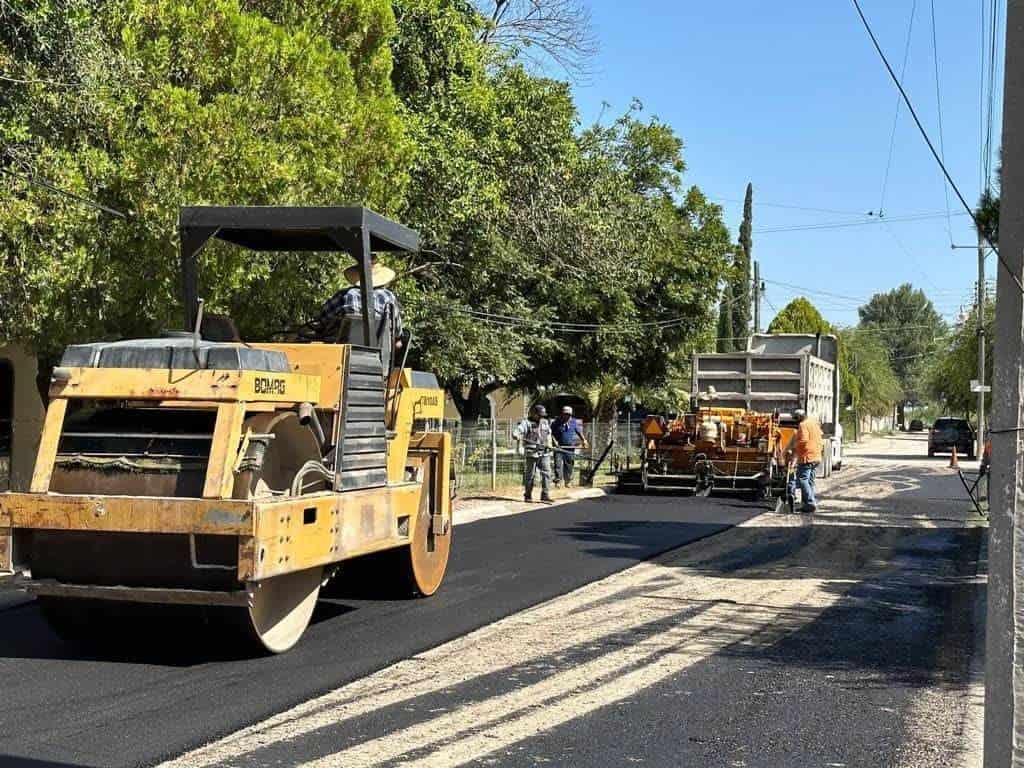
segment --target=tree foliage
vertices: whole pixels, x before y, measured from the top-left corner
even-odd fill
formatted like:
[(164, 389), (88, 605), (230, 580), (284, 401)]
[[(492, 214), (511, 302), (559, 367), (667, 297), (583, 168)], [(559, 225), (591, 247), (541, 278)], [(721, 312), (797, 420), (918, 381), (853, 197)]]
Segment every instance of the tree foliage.
[(560, 66), (570, 77), (581, 78), (588, 74), (590, 62), (598, 50), (588, 5), (580, 0), (481, 0), (478, 6), (486, 21), (480, 33), (480, 40), (486, 44), (493, 45), (532, 64), (541, 66), (551, 61)]
[[(978, 350), (977, 307), (968, 316), (953, 328), (950, 337), (932, 357), (924, 372), (926, 392), (948, 413), (968, 413), (976, 411), (977, 394), (970, 391), (970, 381), (977, 378), (978, 364)], [(988, 302), (985, 308), (986, 382), (993, 382), (995, 302)], [(987, 398), (988, 406), (992, 398)]]
[(824, 318), (816, 307), (807, 299), (803, 297), (797, 297), (788, 303), (773, 319), (768, 328), (768, 333), (781, 333), (822, 334), (833, 333), (833, 328)]
[[(364, 204), (418, 228), (425, 246), (421, 254), (391, 258), (400, 275), (395, 287), (415, 336), (412, 362), (435, 371), (470, 418), (487, 390), (509, 385), (531, 388), (592, 384), (601, 375), (628, 387), (666, 383), (678, 352), (710, 334), (714, 321), (709, 298), (724, 279), (729, 238), (718, 207), (684, 183), (683, 142), (659, 119), (643, 116), (639, 103), (611, 122), (581, 128), (568, 83), (532, 74), (515, 46), (493, 44), (497, 28), (470, 0), (30, 0), (0, 6), (0, 70), (18, 82), (0, 90), (0, 133), (5, 149), (0, 180), (0, 336), (52, 353), (70, 341), (147, 334), (180, 325), (176, 218), (180, 204)], [(341, 283), (339, 257), (331, 254), (267, 255), (210, 244), (200, 255), (200, 289), (210, 309), (235, 316), (244, 337), (258, 338), (309, 317)], [(120, 219), (30, 181), (39, 178), (128, 214)], [(527, 7), (501, 2), (504, 22)]]
[(911, 284), (907, 283), (887, 292), (875, 294), (866, 305), (859, 308), (860, 326), (874, 328), (889, 351), (893, 369), (900, 381), (906, 398), (911, 399), (915, 397), (920, 387), (919, 376), (924, 359), (935, 352), (938, 342), (946, 332), (946, 325), (923, 290), (913, 288)]
[(882, 416), (891, 414), (894, 404), (902, 397), (902, 387), (889, 360), (888, 350), (878, 334), (856, 328), (839, 331), (839, 343), (844, 363), (843, 376), (843, 388), (851, 396), (854, 412), (859, 415)]
[(975, 219), (977, 223), (977, 228), (983, 237), (993, 244), (998, 246), (999, 235), (1000, 195), (987, 189), (981, 196), (975, 212)]
[(751, 328), (752, 284), (752, 225), (753, 191), (752, 184), (748, 183), (745, 193), (742, 222), (739, 229), (738, 246), (735, 256), (735, 273), (733, 279), (732, 295), (734, 300), (731, 306), (732, 316), (733, 336), (740, 337), (734, 340), (733, 348), (739, 350), (745, 348), (744, 337), (748, 336)]
[[(130, 2), (66, 0), (2, 5), (0, 68), (20, 83), (4, 88), (0, 100), (0, 136), (6, 149), (0, 197), (0, 305), (0, 337), (25, 341), (46, 353), (72, 340), (138, 334), (180, 325), (176, 219), (180, 204), (332, 203), (358, 200), (386, 213), (397, 210), (405, 189), (411, 147), (390, 82), (390, 43), (395, 27), (390, 5), (382, 0), (295, 3), (227, 0), (134, 0)], [(337, 258), (269, 257), (212, 246), (200, 258), (201, 290), (211, 309), (232, 313), (250, 335), (263, 335), (312, 312), (316, 301), (339, 281)], [(122, 220), (28, 181), (37, 177), (128, 214)]]

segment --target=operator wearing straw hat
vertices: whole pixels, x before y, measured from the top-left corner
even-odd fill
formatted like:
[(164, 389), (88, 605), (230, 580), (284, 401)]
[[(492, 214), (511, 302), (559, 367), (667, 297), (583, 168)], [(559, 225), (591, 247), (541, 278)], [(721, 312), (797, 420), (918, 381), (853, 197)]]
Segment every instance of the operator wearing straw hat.
[[(362, 317), (362, 297), (359, 289), (361, 278), (359, 265), (352, 265), (344, 270), (343, 275), (351, 286), (335, 293), (324, 305), (319, 315), (313, 322), (313, 327), (318, 329), (318, 335), (325, 336), (329, 335), (329, 329), (336, 328), (343, 317)], [(395, 347), (401, 347), (400, 338), (403, 330), (399, 302), (394, 293), (386, 287), (395, 280), (396, 274), (394, 270), (380, 263), (373, 257), (371, 263), (371, 278), (373, 286), (373, 310), (383, 323), (390, 323), (390, 337)]]

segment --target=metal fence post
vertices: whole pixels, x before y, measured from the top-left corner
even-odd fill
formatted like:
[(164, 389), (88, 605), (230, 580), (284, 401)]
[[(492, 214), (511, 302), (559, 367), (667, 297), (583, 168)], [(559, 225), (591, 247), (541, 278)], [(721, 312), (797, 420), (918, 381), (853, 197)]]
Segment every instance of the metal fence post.
[(497, 487), (497, 419), (492, 417), (491, 422), (491, 490), (494, 491)]

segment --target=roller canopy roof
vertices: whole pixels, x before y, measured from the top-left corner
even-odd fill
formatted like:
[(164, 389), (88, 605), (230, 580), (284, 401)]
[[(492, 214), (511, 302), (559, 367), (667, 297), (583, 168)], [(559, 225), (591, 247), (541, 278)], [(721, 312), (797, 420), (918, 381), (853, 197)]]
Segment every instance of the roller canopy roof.
[(301, 207), (297, 206), (187, 206), (180, 209), (179, 226), (184, 240), (192, 238), (185, 235), (200, 235), (204, 241), (212, 237), (254, 250), (271, 251), (353, 251), (358, 249), (362, 230), (368, 231), (371, 251), (418, 251), (420, 245), (418, 233), (363, 207), (350, 206)]
[(180, 256), (185, 327), (191, 329), (197, 316), (199, 293), (199, 279), (196, 255), (210, 239), (217, 239), (253, 250), (268, 252), (281, 251), (304, 252), (323, 251), (348, 253), (360, 267), (362, 299), (366, 345), (371, 344), (370, 298), (373, 288), (370, 264), (373, 251), (419, 251), (420, 240), (417, 232), (361, 206), (183, 206), (179, 213)]

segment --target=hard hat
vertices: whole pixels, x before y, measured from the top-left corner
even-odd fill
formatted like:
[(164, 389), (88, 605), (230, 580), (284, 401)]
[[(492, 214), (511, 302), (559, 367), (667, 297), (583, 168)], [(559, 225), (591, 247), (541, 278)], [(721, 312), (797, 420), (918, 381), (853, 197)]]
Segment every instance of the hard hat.
[[(375, 288), (385, 286), (392, 282), (396, 277), (395, 271), (373, 259), (371, 263), (371, 278)], [(359, 285), (361, 282), (361, 270), (359, 264), (354, 264), (344, 270), (344, 276), (351, 285)]]
[(545, 406), (541, 404), (535, 404), (531, 410), (532, 414), (542, 418), (546, 417), (547, 414)]
[(794, 410), (794, 416), (798, 421), (806, 417), (806, 412), (803, 408), (799, 408)]
[(564, 414), (570, 415), (570, 417), (573, 413), (573, 409), (569, 406), (567, 405), (562, 407), (561, 412)]

